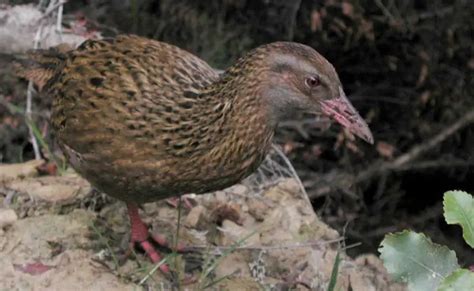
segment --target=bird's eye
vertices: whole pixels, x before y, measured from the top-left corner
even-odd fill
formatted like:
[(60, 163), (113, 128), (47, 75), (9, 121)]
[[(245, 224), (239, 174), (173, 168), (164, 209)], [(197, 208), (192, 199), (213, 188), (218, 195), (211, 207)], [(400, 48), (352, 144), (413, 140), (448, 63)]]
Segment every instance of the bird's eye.
[(319, 77), (315, 76), (310, 76), (312, 77), (307, 77), (305, 83), (306, 81), (306, 84), (309, 88), (313, 88), (318, 86), (320, 85), (320, 81)]

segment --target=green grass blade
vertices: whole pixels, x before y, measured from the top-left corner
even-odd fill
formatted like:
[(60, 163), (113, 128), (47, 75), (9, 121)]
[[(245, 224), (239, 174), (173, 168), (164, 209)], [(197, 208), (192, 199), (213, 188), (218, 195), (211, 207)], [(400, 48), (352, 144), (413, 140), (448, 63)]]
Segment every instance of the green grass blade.
[(328, 287), (327, 291), (334, 291), (337, 281), (338, 272), (339, 270), (339, 266), (341, 261), (340, 256), (340, 252), (338, 251), (336, 255), (332, 270), (331, 275), (330, 281)]

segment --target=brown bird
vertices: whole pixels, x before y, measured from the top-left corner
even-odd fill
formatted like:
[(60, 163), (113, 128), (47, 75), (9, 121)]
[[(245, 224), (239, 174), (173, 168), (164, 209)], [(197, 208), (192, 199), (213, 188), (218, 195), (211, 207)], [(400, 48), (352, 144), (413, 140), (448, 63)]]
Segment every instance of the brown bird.
[[(258, 47), (245, 55), (220, 75), (205, 62), (192, 54), (169, 44), (135, 36), (120, 36), (107, 40), (88, 40), (74, 50), (65, 46), (31, 52), (30, 59), (16, 64), (17, 74), (31, 80), (45, 93), (53, 98), (51, 123), (58, 142), (73, 168), (98, 189), (127, 203), (131, 226), (131, 244), (141, 246), (154, 263), (160, 260), (160, 255), (151, 244), (148, 229), (139, 217), (137, 205), (188, 193), (200, 194), (225, 188), (237, 183), (249, 175), (260, 165), (270, 148), (275, 129), (280, 121), (298, 111), (328, 115), (354, 134), (372, 144), (373, 138), (367, 125), (346, 97), (335, 69), (324, 57), (308, 46), (290, 42), (276, 42)], [(153, 240), (162, 244), (166, 243), (161, 236), (151, 236)], [(162, 271), (169, 271), (164, 265)]]

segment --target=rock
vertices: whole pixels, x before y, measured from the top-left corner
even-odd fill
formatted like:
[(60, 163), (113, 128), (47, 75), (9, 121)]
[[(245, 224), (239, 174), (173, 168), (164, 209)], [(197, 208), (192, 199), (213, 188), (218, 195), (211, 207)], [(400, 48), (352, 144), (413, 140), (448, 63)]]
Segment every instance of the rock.
[(19, 192), (26, 193), (32, 197), (38, 199), (50, 202), (64, 202), (73, 200), (78, 194), (86, 192), (90, 190), (90, 187), (87, 182), (76, 176), (68, 177), (45, 176), (34, 179), (28, 179), (12, 181), (12, 182), (8, 184), (8, 188)]
[(370, 279), (370, 278), (366, 277), (360, 272), (359, 272), (355, 269), (351, 269), (349, 275), (349, 282), (351, 287), (353, 291), (375, 291), (377, 290)]
[(230, 192), (237, 195), (244, 195), (248, 192), (248, 188), (246, 186), (242, 185), (235, 185), (230, 188), (229, 191)]
[(249, 214), (253, 216), (257, 221), (263, 221), (269, 209), (268, 205), (262, 201), (258, 199), (249, 199), (248, 202), (248, 210)]
[[(298, 183), (295, 179), (286, 179), (279, 184), (278, 187), (289, 194), (292, 194), (292, 196), (302, 196), (302, 193), (300, 193), (301, 189), (299, 184)], [(304, 197), (299, 197), (302, 198), (306, 198)]]
[(17, 214), (16, 214), (14, 210), (1, 208), (0, 211), (0, 229), (4, 229), (3, 228), (12, 224), (16, 221), (18, 220)]
[(230, 220), (224, 220), (220, 229), (219, 245), (226, 246), (230, 246), (239, 241), (245, 239), (242, 245), (249, 246), (256, 246), (260, 245), (260, 236), (258, 232), (251, 235), (252, 230), (243, 227)]
[(239, 253), (232, 253), (222, 258), (219, 264), (219, 268), (216, 268), (215, 275), (217, 278), (226, 276), (229, 274), (234, 274), (239, 277), (250, 277), (250, 270), (247, 262), (250, 260), (249, 256), (245, 254)]
[(253, 291), (257, 291), (262, 290), (262, 286), (255, 281), (249, 278), (236, 278), (234, 279), (228, 279), (221, 282), (217, 285), (217, 290), (227, 291), (240, 290)]
[(186, 217), (184, 223), (185, 226), (189, 228), (200, 229), (200, 230), (205, 229), (205, 225), (202, 224), (206, 222), (205, 213), (206, 209), (203, 205), (199, 205), (197, 206), (192, 208)]
[(241, 212), (240, 205), (233, 203), (226, 203), (224, 204), (220, 204), (215, 206), (212, 210), (210, 216), (210, 220), (218, 225), (221, 225), (224, 220), (229, 220), (241, 226), (243, 222), (241, 216)]
[(43, 164), (45, 162), (42, 160), (32, 160), (24, 163), (14, 164), (6, 164), (0, 165), (0, 181), (6, 181), (15, 179), (20, 178), (33, 177), (38, 174), (37, 167)]

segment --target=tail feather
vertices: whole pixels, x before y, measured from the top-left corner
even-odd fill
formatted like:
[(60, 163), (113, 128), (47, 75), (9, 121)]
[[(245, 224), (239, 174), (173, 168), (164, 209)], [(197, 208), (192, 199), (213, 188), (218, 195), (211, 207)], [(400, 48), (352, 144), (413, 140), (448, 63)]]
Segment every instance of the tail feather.
[(67, 54), (72, 49), (69, 45), (61, 44), (61, 45), (47, 49), (30, 50), (27, 54), (27, 59), (17, 60), (13, 63), (14, 73), (19, 77), (32, 81), (39, 88), (40, 92), (48, 82), (55, 74), (58, 67), (66, 60)]

